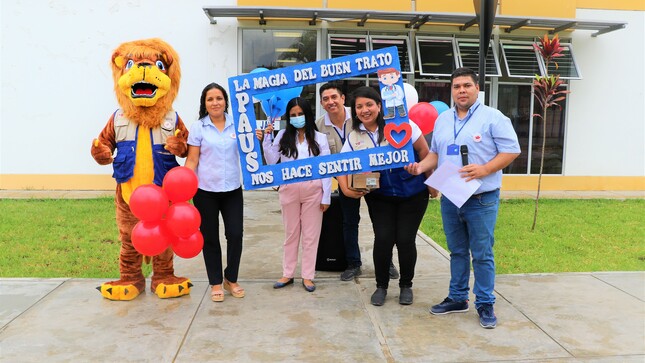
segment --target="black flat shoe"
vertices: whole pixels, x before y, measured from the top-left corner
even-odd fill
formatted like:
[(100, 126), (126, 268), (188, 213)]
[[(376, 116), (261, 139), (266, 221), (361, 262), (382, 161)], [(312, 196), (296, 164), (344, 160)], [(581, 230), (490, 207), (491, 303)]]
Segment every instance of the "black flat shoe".
[(384, 304), (387, 293), (387, 289), (383, 288), (377, 288), (377, 290), (372, 294), (371, 299), (371, 304), (377, 306), (381, 306)]
[(402, 287), (400, 290), (399, 303), (402, 305), (411, 305), (413, 301), (413, 293), (411, 288), (409, 287)]
[(286, 282), (277, 281), (273, 286), (274, 289), (279, 289), (294, 283), (294, 279), (292, 278), (291, 278)]
[(389, 275), (390, 279), (399, 279), (400, 276), (398, 271), (393, 262), (391, 261), (389, 269)]
[[(314, 285), (309, 286), (304, 283), (304, 279), (302, 282), (302, 284), (303, 286), (306, 291), (310, 292), (314, 292), (316, 288), (316, 286)], [(311, 281), (312, 283), (313, 285), (313, 281)]]

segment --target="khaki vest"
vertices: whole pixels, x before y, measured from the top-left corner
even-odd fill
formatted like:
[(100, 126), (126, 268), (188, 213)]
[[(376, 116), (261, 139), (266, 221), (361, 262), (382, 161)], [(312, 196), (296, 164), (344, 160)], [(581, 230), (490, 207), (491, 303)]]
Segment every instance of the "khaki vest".
[[(351, 146), (354, 151), (362, 150), (375, 147), (376, 140), (373, 141), (370, 135), (367, 131), (357, 130), (353, 130), (348, 136), (348, 140)], [(386, 146), (390, 143), (384, 138), (382, 142), (377, 146)]]
[[(124, 115), (123, 110), (120, 109), (115, 112), (114, 118), (115, 132), (115, 141), (118, 142), (122, 141), (135, 140), (138, 124), (132, 122)], [(170, 110), (166, 115), (160, 127), (156, 127), (152, 129), (152, 144), (166, 144), (166, 140), (169, 136), (173, 136), (177, 119), (176, 111)]]

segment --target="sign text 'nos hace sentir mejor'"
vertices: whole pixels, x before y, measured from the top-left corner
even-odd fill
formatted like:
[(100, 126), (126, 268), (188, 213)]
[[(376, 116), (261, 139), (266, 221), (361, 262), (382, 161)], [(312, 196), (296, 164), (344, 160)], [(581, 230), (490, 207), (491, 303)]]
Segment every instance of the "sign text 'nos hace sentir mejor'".
[[(401, 167), (414, 161), (412, 144), (409, 140), (411, 136), (407, 113), (402, 117), (397, 111), (394, 118), (386, 121), (384, 132), (389, 144), (369, 149), (308, 158), (264, 166), (260, 142), (255, 136), (256, 122), (253, 104), (253, 96), (311, 84), (328, 82), (340, 79), (374, 73), (381, 69), (392, 68), (400, 73), (400, 64), (396, 46), (378, 50), (294, 66), (237, 76), (229, 78), (229, 90), (232, 94), (231, 103), (237, 136), (241, 162), (244, 188), (249, 190), (321, 178)], [(398, 76), (398, 82), (389, 86), (403, 88), (402, 78)], [(403, 109), (408, 109), (403, 96)], [(382, 111), (388, 110), (383, 103)], [(387, 86), (380, 83), (380, 88)]]

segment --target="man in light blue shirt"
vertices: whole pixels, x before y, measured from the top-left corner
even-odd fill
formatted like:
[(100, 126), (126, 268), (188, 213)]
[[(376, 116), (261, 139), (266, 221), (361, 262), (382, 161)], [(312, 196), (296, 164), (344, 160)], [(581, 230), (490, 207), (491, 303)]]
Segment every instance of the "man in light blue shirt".
[[(452, 110), (442, 113), (436, 120), (432, 139), (430, 157), (406, 167), (409, 172), (417, 174), (429, 169), (434, 169), (446, 161), (462, 166), (460, 172), (467, 182), (476, 178), (482, 183), (475, 193), (459, 208), (443, 195), (441, 199), (441, 207), (443, 226), (451, 256), (451, 277), (448, 297), (439, 304), (432, 306), (430, 312), (435, 315), (468, 311), (470, 264), (471, 253), (475, 280), (473, 290), (481, 327), (495, 329), (497, 322), (493, 307), (495, 300), (494, 291), (495, 267), (493, 250), (495, 225), (497, 216), (502, 175), (502, 169), (509, 165), (520, 153), (518, 139), (509, 119), (497, 110), (478, 102), (478, 78), (474, 71), (468, 68), (458, 68), (451, 76), (452, 95), (455, 106)], [(465, 150), (467, 158), (465, 164), (462, 157)]]

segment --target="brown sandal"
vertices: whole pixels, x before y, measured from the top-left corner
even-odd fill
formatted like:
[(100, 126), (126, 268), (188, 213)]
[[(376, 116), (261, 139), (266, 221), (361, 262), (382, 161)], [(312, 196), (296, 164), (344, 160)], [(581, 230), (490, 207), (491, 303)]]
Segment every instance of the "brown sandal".
[(238, 298), (242, 298), (245, 296), (245, 292), (243, 288), (241, 286), (233, 287), (232, 286), (230, 282), (224, 279), (223, 288), (230, 293), (233, 297)]
[(224, 291), (220, 289), (216, 290), (211, 290), (211, 300), (214, 302), (223, 302), (224, 300)]

